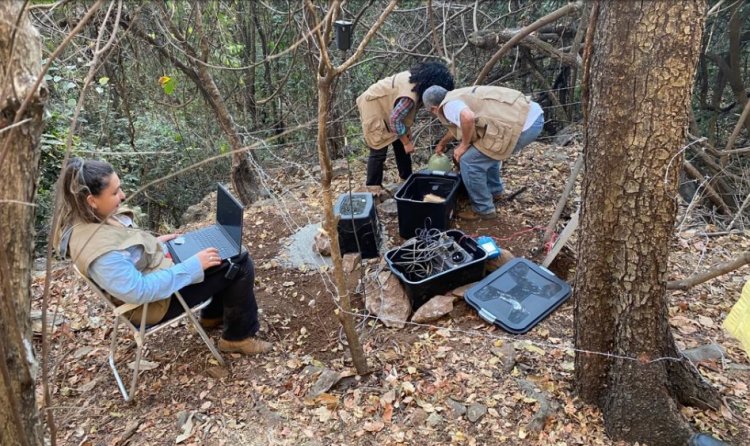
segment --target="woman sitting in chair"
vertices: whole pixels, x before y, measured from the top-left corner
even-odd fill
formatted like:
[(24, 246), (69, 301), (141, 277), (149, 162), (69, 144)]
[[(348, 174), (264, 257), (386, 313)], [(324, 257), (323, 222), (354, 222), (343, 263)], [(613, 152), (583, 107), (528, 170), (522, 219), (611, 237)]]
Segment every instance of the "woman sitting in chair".
[(68, 254), (80, 271), (95, 282), (108, 293), (115, 304), (128, 303), (142, 305), (125, 316), (135, 324), (140, 324), (144, 304), (148, 303), (145, 323), (152, 325), (171, 319), (185, 311), (178, 299), (171, 297), (178, 290), (188, 305), (192, 307), (213, 297), (212, 302), (202, 310), (200, 323), (205, 328), (213, 328), (223, 323), (223, 333), (218, 345), (220, 351), (254, 354), (270, 351), (272, 345), (255, 337), (259, 329), (257, 305), (253, 290), (254, 278), (254, 266), (248, 254), (236, 264), (241, 268), (231, 280), (225, 277), (229, 264), (221, 261), (217, 249), (208, 248), (179, 264), (174, 264), (165, 254), (163, 243), (175, 238), (177, 234), (155, 237), (145, 231), (134, 228), (133, 213), (119, 207), (125, 197), (118, 176), (110, 164), (102, 161), (73, 158), (66, 164), (60, 184), (62, 197), (57, 226), (54, 230), (53, 241), (61, 256)]

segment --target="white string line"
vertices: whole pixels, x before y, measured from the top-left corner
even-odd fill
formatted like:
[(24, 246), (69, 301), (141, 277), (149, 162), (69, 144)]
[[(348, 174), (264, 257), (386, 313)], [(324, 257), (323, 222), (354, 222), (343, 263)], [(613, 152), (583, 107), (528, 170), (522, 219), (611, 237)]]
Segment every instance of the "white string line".
[[(459, 333), (475, 337), (483, 337), (487, 339), (526, 343), (539, 347), (607, 357), (617, 359), (637, 362), (645, 365), (663, 361), (672, 361), (681, 362), (686, 359), (697, 372), (697, 366), (683, 354), (679, 357), (664, 356), (649, 360), (608, 352), (600, 352), (528, 339), (520, 339), (508, 336), (503, 336), (471, 330), (418, 323), (373, 315), (369, 311), (365, 314), (346, 310), (340, 305), (337, 292), (331, 276), (320, 268), (316, 268), (318, 274), (321, 278), (326, 292), (330, 296), (332, 301), (339, 311), (361, 319), (361, 323), (356, 325), (363, 325), (369, 319), (392, 322), (403, 323), (411, 326), (441, 330), (446, 330), (452, 333)], [(383, 271), (385, 264), (380, 263), (370, 275), (371, 279), (379, 285), (381, 298), (381, 310), (384, 303), (383, 297), (383, 285), (379, 281), (379, 273)], [(288, 216), (288, 221), (294, 222), (283, 200), (276, 200), (281, 206), (282, 213)], [(292, 230), (294, 226), (287, 223), (288, 228)], [(309, 214), (305, 214), (309, 222)], [(286, 224), (287, 218), (283, 218)], [(360, 285), (366, 288), (366, 284)], [(258, 170), (262, 171), (259, 165)], [(270, 193), (270, 189), (265, 189)], [(703, 379), (702, 375), (698, 375)]]
[[(254, 157), (248, 157), (253, 168), (257, 174), (265, 191), (269, 194), (276, 205), (276, 207), (286, 227), (292, 235), (301, 228), (294, 220), (285, 200), (276, 198), (276, 196), (268, 185), (267, 181), (271, 181), (275, 182), (254, 159)], [(320, 277), (326, 291), (335, 303), (335, 298), (339, 294), (330, 288), (335, 287), (330, 276), (319, 268), (314, 268)], [(312, 224), (310, 216), (306, 211), (306, 206), (298, 199), (294, 195), (290, 193), (298, 204), (309, 224)], [(317, 255), (322, 261), (324, 256), (313, 251), (313, 255)], [(303, 171), (314, 181), (311, 175), (303, 167)], [(261, 141), (261, 146), (266, 146), (265, 142)], [(273, 151), (268, 151), (274, 156)], [(282, 186), (279, 182), (275, 184)]]
[[(495, 335), (491, 333), (486, 333), (475, 330), (466, 330), (459, 328), (447, 327), (401, 320), (379, 316), (365, 316), (359, 313), (353, 312), (348, 313), (354, 316), (361, 318), (372, 319), (378, 321), (384, 321), (397, 322), (416, 327), (436, 329), (440, 331), (447, 331), (453, 333), (459, 333), (471, 336), (480, 337), (496, 340), (510, 341), (514, 343), (525, 343), (540, 347), (547, 347), (545, 348), (581, 353), (637, 362), (643, 364), (649, 364), (664, 361), (673, 361), (680, 362), (686, 359), (692, 363), (686, 356), (677, 357), (665, 356), (649, 360), (607, 352), (601, 352), (577, 348), (570, 346), (561, 345), (529, 339), (521, 339), (509, 336)], [(339, 311), (345, 312), (340, 306)]]
[[(294, 221), (284, 199), (277, 199), (275, 194), (271, 190), (264, 181), (267, 178), (272, 180), (261, 167), (256, 162), (252, 161), (253, 167), (259, 175), (265, 189), (269, 194), (277, 205), (277, 208), (288, 230), (293, 234), (299, 227)], [(344, 311), (340, 305), (338, 292), (335, 284), (330, 274), (327, 272), (330, 268), (324, 271), (322, 268), (315, 268), (316, 272), (320, 277), (321, 281), (325, 289), (325, 293), (329, 295), (334, 305), (342, 311)], [(383, 298), (383, 289), (377, 277), (385, 265), (381, 263), (375, 271), (375, 281), (381, 286), (379, 287), (381, 309), (385, 302)], [(302, 210), (309, 224), (311, 224), (310, 215), (305, 211), (306, 207), (293, 194), (291, 194)], [(357, 323), (358, 332), (361, 332), (366, 326), (367, 319), (366, 318)], [(343, 327), (339, 327), (338, 338), (343, 345), (342, 334)], [(303, 171), (314, 184), (315, 180), (304, 168)], [(268, 152), (277, 159), (285, 159), (270, 151)], [(323, 256), (313, 250), (313, 254), (324, 260)], [(372, 327), (369, 331), (368, 335), (376, 328)], [(365, 268), (360, 260), (360, 268)], [(381, 251), (385, 250), (385, 246), (381, 246)], [(329, 238), (335, 236), (334, 234), (329, 234)], [(266, 145), (262, 141), (261, 145)], [(351, 170), (349, 167), (349, 172), (351, 175)], [(361, 283), (363, 287), (367, 285)]]
[[(124, 156), (148, 154), (174, 154), (179, 152), (171, 151), (140, 152), (141, 151), (128, 152), (105, 151), (101, 149), (97, 151), (88, 150), (81, 153), (90, 153), (108, 155)], [(272, 153), (270, 149), (297, 146), (301, 144), (308, 144), (317, 145), (317, 139), (308, 139), (306, 140), (297, 140), (284, 143), (272, 144), (263, 144), (263, 148), (268, 149), (268, 153)], [(414, 132), (419, 133), (432, 129), (440, 129), (445, 128), (435, 118), (429, 122), (420, 123)], [(340, 139), (363, 137), (363, 133), (359, 132), (357, 133), (347, 133), (347, 135), (329, 135), (326, 139), (342, 140)], [(253, 135), (267, 131), (259, 131), (246, 133), (238, 132), (239, 135), (259, 140), (260, 139), (252, 136)], [(534, 141), (554, 140), (557, 136), (540, 136)], [(340, 120), (340, 122), (347, 124), (360, 123), (360, 120)], [(431, 148), (431, 144), (416, 145), (417, 148)], [(301, 129), (312, 129), (317, 128), (317, 125), (311, 126), (302, 126)], [(556, 121), (559, 122), (579, 122), (577, 121)], [(329, 123), (334, 123), (339, 121), (329, 121)], [(288, 159), (284, 162), (291, 162)], [(363, 149), (368, 147), (362, 146)], [(300, 164), (295, 165), (302, 166)]]
[[(471, 336), (497, 340), (502, 340), (516, 342), (525, 342), (540, 347), (602, 356), (624, 360), (634, 361), (644, 364), (648, 364), (666, 360), (675, 361), (681, 361), (685, 359), (697, 370), (694, 364), (685, 355), (681, 358), (671, 357), (661, 357), (647, 361), (638, 358), (605, 352), (600, 352), (559, 345), (527, 339), (520, 339), (507, 336), (500, 336), (473, 330), (471, 331), (448, 327), (442, 327), (435, 325), (418, 323), (379, 316), (344, 310), (338, 300), (338, 294), (330, 274), (320, 268), (315, 268), (327, 293), (338, 310), (345, 313), (361, 319), (359, 326), (364, 325), (368, 319), (401, 323), (417, 327), (431, 328), (439, 330), (446, 330), (450, 332), (461, 333)], [(288, 229), (293, 232), (298, 226), (294, 221), (283, 199), (279, 200), (267, 184), (266, 180), (274, 181), (257, 162), (251, 162), (254, 169), (258, 174), (265, 191), (280, 205), (279, 209), (283, 220)], [(377, 275), (383, 270), (385, 265), (381, 263), (374, 272), (377, 284)], [(383, 289), (381, 284), (380, 290), (382, 306)], [(310, 221), (309, 214), (305, 213), (308, 221)], [(302, 205), (300, 209), (306, 209)], [(252, 156), (247, 158), (252, 160)], [(374, 330), (374, 326), (370, 331)]]
[[(318, 268), (317, 271), (321, 277), (327, 292), (333, 301), (334, 305), (339, 306), (338, 302), (339, 296), (337, 291), (335, 288), (335, 284), (330, 275)], [(310, 181), (314, 184), (317, 182), (304, 167), (292, 161), (286, 160), (289, 163), (301, 168)], [(351, 193), (351, 167), (347, 161), (347, 168), (349, 175), (349, 185), (348, 192)], [(357, 325), (360, 331), (365, 327), (366, 320), (363, 320)], [(269, 152), (275, 159), (285, 159), (274, 152)], [(343, 327), (339, 327), (339, 341), (343, 343), (342, 338), (343, 332), (342, 334)], [(360, 266), (364, 272), (363, 259), (360, 259)], [(385, 249), (382, 245), (380, 251), (381, 256), (384, 249)], [(317, 253), (320, 259), (323, 259), (323, 256)], [(337, 236), (333, 234), (329, 234), (329, 237)], [(382, 299), (382, 287), (380, 290)], [(346, 145), (346, 136), (344, 140)], [(300, 208), (304, 209), (304, 205)], [(357, 237), (356, 232), (354, 237)], [(308, 222), (310, 221), (308, 215)]]
[(37, 205), (36, 203), (32, 203), (19, 200), (9, 199), (0, 199), (0, 204), (17, 204), (32, 207), (36, 207)]
[[(87, 153), (111, 156), (124, 156), (148, 154), (174, 154), (178, 153), (177, 151), (149, 152), (142, 152), (138, 151), (130, 152), (120, 152), (104, 150), (91, 150), (81, 152)], [(269, 153), (273, 153), (271, 149), (298, 146), (301, 144), (308, 144), (317, 145), (317, 140), (310, 139), (306, 140), (299, 140), (275, 144), (263, 144), (263, 148), (267, 149)], [(440, 129), (444, 127), (436, 121), (433, 123), (428, 123), (420, 124), (416, 131), (420, 133), (429, 129)], [(326, 138), (338, 140), (350, 138), (355, 138), (363, 136), (363, 133), (349, 133), (346, 135), (331, 135)], [(554, 140), (558, 136), (545, 136), (539, 137), (534, 141)], [(420, 145), (418, 143), (415, 148), (430, 148), (431, 144)], [(259, 138), (251, 137), (252, 133), (238, 133), (242, 136), (249, 136), (254, 139), (258, 140)], [(361, 121), (344, 121), (347, 123), (358, 123)], [(295, 163), (298, 167), (303, 165)], [(286, 162), (292, 162), (289, 160), (283, 160)], [(362, 149), (368, 148), (363, 145)]]
[[(618, 359), (638, 362), (644, 364), (649, 364), (664, 361), (674, 361), (681, 362), (686, 359), (694, 369), (698, 370), (691, 360), (684, 355), (677, 357), (665, 356), (646, 361), (640, 358), (628, 356), (607, 352), (601, 352), (560, 345), (528, 339), (520, 339), (508, 336), (501, 336), (474, 330), (470, 331), (451, 327), (443, 327), (435, 325), (418, 323), (373, 315), (368, 312), (364, 314), (352, 311), (347, 311), (339, 304), (337, 292), (331, 276), (320, 268), (316, 268), (318, 274), (321, 278), (326, 291), (339, 311), (361, 319), (363, 324), (369, 319), (401, 323), (417, 327), (430, 328), (465, 334), (471, 336), (482, 337), (490, 339), (517, 342), (525, 342), (540, 347), (608, 357)], [(383, 285), (379, 281), (379, 273), (383, 271), (385, 264), (380, 263), (370, 275), (375, 284), (380, 285), (381, 309), (384, 303), (383, 294)], [(292, 222), (294, 222), (283, 200), (276, 200), (281, 205), (282, 213)], [(293, 226), (287, 224), (288, 229), (293, 230)], [(269, 194), (273, 195), (270, 189), (266, 189)], [(361, 284), (365, 289), (367, 284)], [(305, 213), (309, 222), (309, 215)], [(322, 255), (315, 253), (322, 259)], [(264, 170), (258, 166), (258, 170)], [(286, 224), (287, 218), (283, 218)], [(304, 205), (301, 209), (305, 209)]]

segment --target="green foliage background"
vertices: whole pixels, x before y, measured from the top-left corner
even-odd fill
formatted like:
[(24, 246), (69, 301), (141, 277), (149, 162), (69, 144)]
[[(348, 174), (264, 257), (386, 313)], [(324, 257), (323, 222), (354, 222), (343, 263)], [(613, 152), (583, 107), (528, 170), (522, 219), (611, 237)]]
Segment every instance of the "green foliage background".
[[(127, 194), (209, 157), (228, 153), (229, 143), (195, 81), (177, 68), (176, 63), (189, 64), (192, 57), (183, 51), (176, 30), (195, 48), (199, 48), (194, 1), (169, 0), (163, 1), (126, 2), (115, 43), (98, 68), (96, 79), (84, 94), (84, 107), (72, 140), (72, 155), (108, 160), (120, 173)], [(318, 51), (312, 39), (294, 46), (308, 28), (310, 17), (297, 2), (277, 1), (201, 1), (202, 27), (210, 51), (205, 61), (246, 145), (317, 118), (316, 68)], [(433, 2), (432, 21), (438, 27), (433, 37), (424, 1), (402, 1), (355, 66), (341, 77), (335, 88), (329, 147), (333, 155), (364, 163), (366, 153), (354, 99), (374, 81), (425, 60), (451, 60), (458, 86), (470, 85), (495, 50), (480, 49), (466, 42), (475, 25), (481, 30), (518, 29), (568, 3), (564, 0), (479, 2)], [(43, 248), (48, 234), (54, 190), (70, 129), (70, 120), (91, 60), (91, 45), (103, 23), (105, 7), (52, 66), (46, 77), (50, 91), (47, 124), (42, 140), (42, 154), (37, 203), (38, 248)], [(555, 60), (519, 47), (497, 63), (486, 83), (514, 87), (527, 93), (544, 105), (549, 139), (557, 131), (580, 120), (580, 89), (571, 72)], [(225, 157), (153, 185), (132, 198), (131, 205), (138, 206), (145, 215), (148, 228), (163, 232), (181, 224), (183, 211), (214, 189), (215, 181), (229, 182), (230, 158)], [(736, 120), (737, 106), (729, 88), (717, 94), (721, 112), (706, 106), (719, 71), (715, 64), (708, 63), (699, 73), (694, 113), (699, 130), (721, 145)], [(307, 171), (317, 163), (314, 125), (269, 143), (254, 153), (263, 172), (295, 165)], [(34, 12), (34, 20), (43, 35), (47, 54), (52, 52), (84, 13), (90, 2), (72, 1), (50, 11)], [(349, 19), (361, 17), (352, 37), (355, 47), (380, 14), (387, 2), (378, 0), (360, 12), (370, 2), (359, 0), (347, 2), (339, 15)], [(725, 8), (708, 18), (705, 51), (726, 55), (729, 50), (727, 33), (731, 10)], [(580, 16), (568, 16), (556, 22), (549, 28), (561, 30), (553, 46), (567, 50), (580, 26)], [(413, 131), (421, 148), (426, 149), (440, 137), (442, 132), (425, 113)], [(749, 26), (746, 19), (741, 28), (743, 73), (747, 74)], [(354, 51), (341, 53), (332, 41), (328, 50), (337, 65)], [(551, 104), (548, 91), (554, 88), (565, 110)], [(426, 161), (430, 150), (421, 150), (416, 162)], [(318, 16), (325, 12), (326, 2), (316, 2)], [(531, 60), (542, 76), (532, 76)], [(750, 7), (744, 6), (739, 12), (747, 19)]]

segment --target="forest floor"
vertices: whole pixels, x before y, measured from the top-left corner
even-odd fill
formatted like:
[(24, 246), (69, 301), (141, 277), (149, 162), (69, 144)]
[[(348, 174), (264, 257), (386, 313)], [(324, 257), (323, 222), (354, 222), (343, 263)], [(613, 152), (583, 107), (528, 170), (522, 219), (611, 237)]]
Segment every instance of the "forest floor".
[[(370, 318), (355, 319), (372, 374), (356, 377), (335, 313), (330, 270), (284, 269), (278, 258), (286, 238), (305, 225), (322, 221), (321, 187), (303, 170), (286, 169), (270, 174), (269, 181), (278, 184), (275, 197), (246, 209), (244, 239), (256, 264), (256, 294), (261, 310), (261, 336), (275, 344), (272, 353), (257, 357), (227, 356), (227, 369), (220, 368), (195, 333), (183, 326), (168, 330), (148, 342), (145, 366), (135, 404), (123, 402), (106, 361), (111, 317), (61, 262), (54, 267), (50, 311), (58, 313), (50, 341), (50, 389), (59, 445), (181, 444), (188, 445), (288, 445), (473, 444), (614, 445), (605, 435), (600, 411), (575, 397), (573, 375), (573, 299), (567, 301), (526, 335), (511, 335), (483, 321), (462, 299), (455, 303), (454, 311), (431, 325), (407, 324), (403, 329), (391, 329)], [(723, 394), (725, 405), (713, 412), (683, 407), (682, 412), (696, 430), (713, 434), (733, 445), (748, 444), (750, 412), (750, 364), (739, 343), (724, 332), (720, 325), (750, 276), (746, 267), (683, 292), (669, 292), (669, 317), (680, 349), (715, 343), (723, 346), (725, 357), (696, 364), (703, 376)], [(468, 234), (495, 235), (503, 249), (540, 263), (544, 255), (540, 240), (574, 162), (578, 148), (534, 144), (505, 164), (503, 175), (510, 192), (525, 186), (527, 190), (498, 207), (498, 221), (471, 223), (455, 220), (454, 226)], [(683, 278), (749, 249), (750, 237), (746, 235), (706, 236), (715, 229), (691, 215), (680, 226), (671, 259), (670, 279)], [(551, 268), (571, 284), (575, 266), (573, 249), (566, 248)], [(397, 218), (381, 215), (388, 249), (400, 245)], [(34, 309), (40, 309), (44, 276), (33, 279)], [(362, 184), (364, 165), (360, 160), (352, 162), (353, 183)], [(335, 197), (349, 188), (346, 174), (334, 180)], [(124, 365), (134, 357), (122, 341), (119, 358)], [(563, 225), (576, 206), (574, 193), (563, 215)], [(359, 311), (365, 307), (360, 294), (354, 293), (353, 304)], [(376, 268), (377, 260), (364, 262), (365, 272)], [(355, 292), (358, 273), (347, 280)], [(215, 340), (221, 335), (217, 329), (208, 333)], [(390, 166), (387, 174), (392, 182), (395, 168)]]

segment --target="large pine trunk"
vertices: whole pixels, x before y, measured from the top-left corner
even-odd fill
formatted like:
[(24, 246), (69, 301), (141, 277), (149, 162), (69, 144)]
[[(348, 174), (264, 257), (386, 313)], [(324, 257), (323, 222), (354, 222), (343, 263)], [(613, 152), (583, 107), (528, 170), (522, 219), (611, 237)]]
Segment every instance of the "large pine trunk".
[(598, 15), (593, 21), (596, 27), (588, 66), (587, 120), (584, 151), (586, 175), (584, 181), (576, 286), (576, 348), (589, 351), (612, 353), (608, 355), (580, 353), (576, 354), (576, 376), (579, 395), (602, 409), (608, 434), (615, 439), (644, 442), (652, 446), (685, 444), (692, 431), (679, 412), (679, 403), (718, 407), (715, 392), (700, 380), (695, 369), (685, 362), (671, 359), (679, 356), (668, 323), (666, 284), (669, 248), (676, 214), (677, 183), (695, 68), (699, 54), (705, 5), (703, 0), (681, 1), (604, 1), (595, 6)]
[[(43, 125), (43, 108), (46, 96), (45, 86), (33, 91), (33, 86), (41, 72), (42, 53), (39, 35), (32, 26), (26, 13), (21, 16), (23, 1), (2, 1), (0, 5), (0, 66), (2, 81), (0, 101), (0, 200), (0, 422), (0, 445), (42, 445), (42, 438), (35, 396), (35, 361), (31, 343), (30, 313), (30, 276), (33, 243), (34, 201), (39, 155), (39, 140)], [(30, 91), (32, 96), (24, 112), (16, 119), (19, 110)]]

